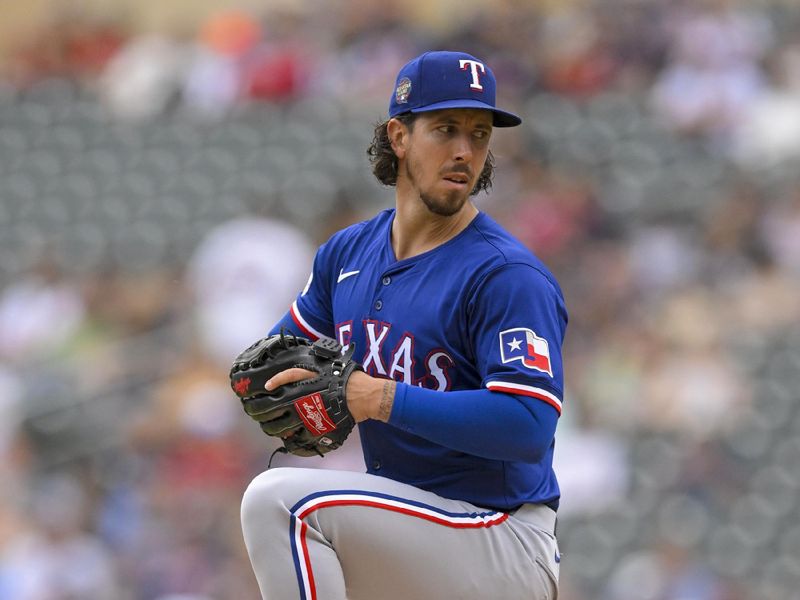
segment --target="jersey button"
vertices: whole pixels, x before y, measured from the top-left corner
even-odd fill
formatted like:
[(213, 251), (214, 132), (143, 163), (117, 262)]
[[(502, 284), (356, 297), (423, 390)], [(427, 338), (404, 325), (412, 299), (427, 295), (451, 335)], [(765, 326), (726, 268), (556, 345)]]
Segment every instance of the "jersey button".
[(381, 468), (381, 462), (378, 460), (374, 460), (372, 464), (373, 471), (374, 470), (380, 470)]
[(382, 280), (382, 282), (384, 286), (388, 286), (391, 282), (391, 277), (387, 276), (384, 276)]
[(380, 310), (382, 309), (383, 304), (381, 300), (377, 300), (374, 305), (374, 308), (379, 311)]

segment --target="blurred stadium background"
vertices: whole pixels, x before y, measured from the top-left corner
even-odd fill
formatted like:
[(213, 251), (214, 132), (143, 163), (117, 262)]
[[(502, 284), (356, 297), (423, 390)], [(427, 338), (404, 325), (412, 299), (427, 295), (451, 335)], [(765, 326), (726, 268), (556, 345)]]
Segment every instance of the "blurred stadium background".
[[(565, 494), (560, 520), (563, 600), (792, 600), (800, 597), (800, 11), (795, 0), (349, 1), (32, 0), (3, 3), (0, 41), (0, 600), (235, 600), (258, 597), (238, 530), (239, 497), (250, 478), (264, 468), (273, 443), (247, 422), (227, 388), (226, 367), (237, 350), (267, 331), (305, 282), (315, 246), (336, 229), (392, 204), (392, 194), (373, 181), (365, 155), (374, 123), (383, 118), (397, 68), (429, 47), (462, 49), (486, 59), (498, 74), (503, 102), (525, 117), (523, 127), (496, 135), (497, 176), (493, 193), (477, 201), (545, 259), (563, 285), (571, 315), (566, 349), (568, 395), (557, 441), (557, 467)], [(342, 452), (312, 463), (319, 467), (362, 468), (356, 439)]]

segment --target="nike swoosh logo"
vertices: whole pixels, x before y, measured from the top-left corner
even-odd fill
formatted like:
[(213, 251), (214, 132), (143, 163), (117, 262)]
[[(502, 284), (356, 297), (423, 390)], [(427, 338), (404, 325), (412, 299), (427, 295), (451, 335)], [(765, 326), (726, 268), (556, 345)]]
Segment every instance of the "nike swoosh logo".
[(357, 270), (345, 272), (341, 269), (337, 279), (337, 283), (339, 283), (345, 279), (352, 276), (357, 275), (360, 271), (361, 270)]

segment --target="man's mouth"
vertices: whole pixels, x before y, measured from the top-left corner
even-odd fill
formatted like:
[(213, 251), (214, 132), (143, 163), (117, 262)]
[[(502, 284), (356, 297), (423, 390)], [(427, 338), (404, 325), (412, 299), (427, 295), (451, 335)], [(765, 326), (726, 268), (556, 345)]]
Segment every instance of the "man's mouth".
[(445, 180), (456, 184), (462, 185), (466, 185), (469, 181), (469, 177), (465, 174), (457, 173), (449, 174), (443, 177)]

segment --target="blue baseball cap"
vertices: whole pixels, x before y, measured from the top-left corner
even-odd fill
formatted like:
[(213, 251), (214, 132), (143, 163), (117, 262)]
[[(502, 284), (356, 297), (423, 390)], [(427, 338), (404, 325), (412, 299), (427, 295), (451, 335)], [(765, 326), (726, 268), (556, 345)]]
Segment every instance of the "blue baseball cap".
[(408, 112), (416, 113), (451, 108), (469, 108), (486, 109), (493, 112), (493, 126), (498, 127), (512, 127), (521, 124), (521, 118), (515, 114), (496, 108), (496, 80), (490, 68), (482, 61), (466, 53), (445, 51), (434, 51), (425, 53), (405, 64), (397, 75), (394, 93), (391, 98), (389, 108), (389, 116), (393, 117)]

